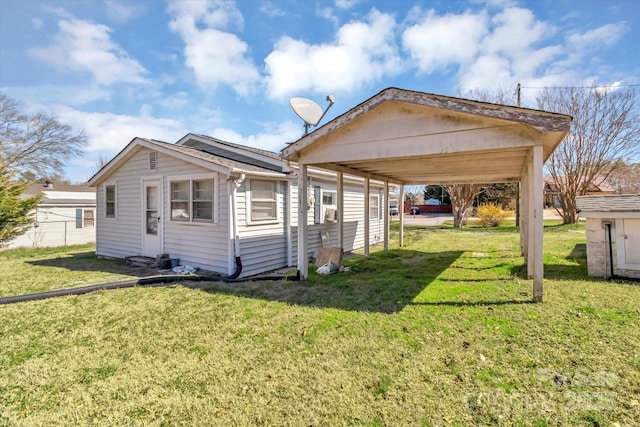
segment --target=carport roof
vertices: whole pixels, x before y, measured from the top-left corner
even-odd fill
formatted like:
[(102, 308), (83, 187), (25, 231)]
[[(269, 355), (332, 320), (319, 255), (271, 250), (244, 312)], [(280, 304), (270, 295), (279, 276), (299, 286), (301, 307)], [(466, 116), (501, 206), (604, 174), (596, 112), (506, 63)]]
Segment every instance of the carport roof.
[(481, 183), (519, 181), (532, 147), (541, 144), (545, 161), (570, 130), (571, 117), (567, 115), (394, 88), (389, 87), (285, 148), (282, 152), (285, 159), (360, 176), (386, 180), (399, 184)]

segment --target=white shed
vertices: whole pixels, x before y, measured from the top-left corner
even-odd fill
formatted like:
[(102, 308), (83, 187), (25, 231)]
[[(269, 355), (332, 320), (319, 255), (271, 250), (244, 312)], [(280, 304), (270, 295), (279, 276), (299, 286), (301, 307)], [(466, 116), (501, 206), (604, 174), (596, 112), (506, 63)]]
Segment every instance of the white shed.
[(576, 203), (580, 216), (586, 218), (588, 273), (591, 276), (607, 278), (618, 277), (640, 279), (640, 195), (609, 195), (605, 196), (585, 196), (577, 197)]

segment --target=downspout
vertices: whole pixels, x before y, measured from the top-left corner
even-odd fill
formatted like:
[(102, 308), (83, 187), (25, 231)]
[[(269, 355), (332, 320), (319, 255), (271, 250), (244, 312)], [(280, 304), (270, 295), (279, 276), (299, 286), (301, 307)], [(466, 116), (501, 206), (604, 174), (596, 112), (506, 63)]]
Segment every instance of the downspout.
[(234, 272), (226, 278), (233, 280), (238, 278), (242, 271), (242, 264), (240, 255), (240, 251), (238, 231), (238, 224), (236, 208), (237, 204), (237, 190), (245, 180), (245, 174), (243, 173), (238, 177), (231, 177), (230, 179), (233, 183), (232, 187), (231, 208), (231, 214), (232, 218), (231, 222), (232, 232), (234, 240), (234, 255), (236, 267)]

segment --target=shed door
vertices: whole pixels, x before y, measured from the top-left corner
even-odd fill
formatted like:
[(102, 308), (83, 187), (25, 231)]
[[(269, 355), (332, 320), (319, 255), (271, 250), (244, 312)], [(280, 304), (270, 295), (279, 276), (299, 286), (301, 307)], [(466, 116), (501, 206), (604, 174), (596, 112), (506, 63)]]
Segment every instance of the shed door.
[(617, 222), (622, 226), (619, 234), (618, 253), (619, 268), (640, 269), (640, 219), (623, 219)]
[(142, 223), (143, 249), (143, 256), (154, 257), (162, 252), (161, 239), (161, 208), (160, 181), (156, 180), (152, 181), (143, 181), (143, 219)]

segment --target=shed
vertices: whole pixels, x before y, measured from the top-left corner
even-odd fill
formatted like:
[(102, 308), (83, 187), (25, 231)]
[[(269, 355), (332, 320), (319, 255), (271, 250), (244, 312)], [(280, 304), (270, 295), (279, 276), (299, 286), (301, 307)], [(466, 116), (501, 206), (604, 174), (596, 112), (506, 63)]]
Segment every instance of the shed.
[(609, 195), (605, 196), (581, 196), (576, 199), (577, 208), (580, 216), (586, 218), (588, 274), (592, 276), (605, 278), (618, 277), (640, 279), (640, 195)]
[[(342, 224), (340, 182), (344, 173), (365, 178), (365, 193), (371, 179), (400, 185), (415, 184), (475, 183), (519, 182), (521, 187), (521, 246), (527, 264), (528, 276), (533, 279), (533, 296), (535, 301), (543, 301), (543, 207), (542, 170), (544, 162), (569, 132), (571, 117), (567, 115), (495, 104), (395, 88), (387, 88), (311, 133), (304, 136), (283, 150), (283, 158), (299, 163), (298, 185), (301, 189), (305, 184), (308, 167), (312, 166), (338, 171), (338, 224)], [(298, 251), (304, 254), (309, 234), (305, 233), (306, 211), (299, 211)], [(298, 255), (298, 268), (302, 277), (307, 278), (308, 267)], [(307, 192), (300, 190), (298, 206), (305, 206)], [(400, 211), (400, 244), (402, 247), (403, 215)], [(369, 223), (365, 204), (365, 228)], [(369, 246), (365, 241), (365, 256)]]

